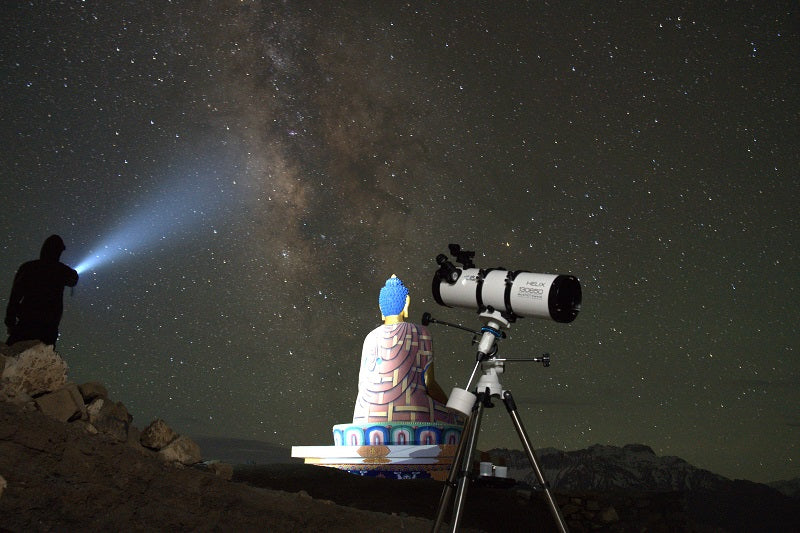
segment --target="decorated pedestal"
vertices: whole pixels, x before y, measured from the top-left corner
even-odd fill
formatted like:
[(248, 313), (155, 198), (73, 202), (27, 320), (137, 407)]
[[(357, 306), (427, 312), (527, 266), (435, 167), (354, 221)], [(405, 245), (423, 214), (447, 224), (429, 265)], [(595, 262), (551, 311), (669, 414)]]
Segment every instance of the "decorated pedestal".
[(402, 446), (425, 445), (458, 445), (462, 429), (461, 425), (432, 422), (392, 422), (385, 424), (340, 424), (333, 426), (334, 446), (397, 445)]
[(344, 470), (356, 475), (397, 479), (419, 479), (428, 478), (443, 481), (447, 478), (462, 431), (462, 425), (422, 422), (408, 422), (385, 424), (338, 424), (333, 427), (334, 446), (292, 446), (292, 457), (303, 458), (305, 463)]
[(452, 445), (388, 446), (293, 446), (291, 456), (304, 458), (306, 464), (336, 468), (356, 475), (397, 479), (432, 479), (443, 481), (447, 479), (457, 446)]

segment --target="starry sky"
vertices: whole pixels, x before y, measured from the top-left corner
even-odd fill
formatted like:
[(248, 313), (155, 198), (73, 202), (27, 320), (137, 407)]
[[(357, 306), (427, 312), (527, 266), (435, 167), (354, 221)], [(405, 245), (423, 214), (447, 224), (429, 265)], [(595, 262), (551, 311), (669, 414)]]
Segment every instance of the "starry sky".
[[(502, 384), (513, 392), (533, 446), (575, 450), (597, 444), (642, 443), (728, 477), (764, 481), (800, 477), (800, 368), (798, 266), (800, 21), (796, 2), (403, 2), (219, 1), (3, 2), (1, 16), (0, 294), (6, 299), (16, 267), (36, 256), (45, 237), (58, 232), (68, 245), (61, 259), (71, 265), (96, 257), (73, 291), (67, 290), (58, 351), (67, 361), (72, 382), (101, 381), (143, 428), (156, 416), (187, 435), (247, 438), (287, 446), (332, 444), (331, 425), (352, 420), (362, 340), (379, 323), (378, 290), (395, 273), (411, 288), (411, 318), (417, 323), (425, 310), (442, 320), (480, 328), (475, 310), (440, 307), (430, 296), (436, 256), (454, 242), (476, 252), (476, 266), (576, 275), (583, 285), (583, 310), (570, 325), (526, 317), (511, 325), (498, 353), (506, 357), (553, 356), (550, 369), (531, 363), (510, 363)], [(438, 380), (444, 390), (465, 386), (476, 357), (469, 333), (431, 324)], [(479, 447), (520, 447), (504, 408), (485, 413)]]

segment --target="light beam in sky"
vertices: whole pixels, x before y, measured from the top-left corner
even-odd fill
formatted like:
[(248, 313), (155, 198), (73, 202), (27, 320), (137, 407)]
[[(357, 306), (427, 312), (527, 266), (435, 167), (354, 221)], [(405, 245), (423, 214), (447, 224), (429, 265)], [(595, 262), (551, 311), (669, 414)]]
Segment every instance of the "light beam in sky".
[(201, 175), (197, 171), (173, 180), (168, 187), (156, 194), (147, 202), (138, 204), (117, 228), (106, 235), (74, 268), (80, 274), (95, 270), (107, 264), (133, 256), (138, 252), (151, 248), (155, 243), (176, 238), (187, 233), (202, 224), (212, 222), (221, 207), (223, 197), (217, 176)]

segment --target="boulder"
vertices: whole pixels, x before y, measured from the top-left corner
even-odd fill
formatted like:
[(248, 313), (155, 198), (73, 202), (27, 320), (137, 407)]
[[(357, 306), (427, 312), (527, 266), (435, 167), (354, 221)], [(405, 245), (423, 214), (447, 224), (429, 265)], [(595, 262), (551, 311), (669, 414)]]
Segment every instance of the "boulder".
[(7, 483), (5, 479), (1, 476), (0, 477), (0, 497), (1, 499), (5, 488), (7, 487)]
[(143, 451), (147, 449), (141, 445), (140, 440), (141, 432), (135, 425), (131, 424), (128, 429), (128, 439), (127, 444), (132, 447)]
[(87, 411), (89, 422), (93, 424), (97, 418), (101, 409), (105, 403), (109, 401), (107, 398), (98, 398), (90, 402), (87, 406)]
[(87, 409), (89, 416), (90, 423), (100, 432), (108, 435), (119, 441), (124, 442), (128, 441), (128, 431), (132, 420), (132, 416), (128, 412), (124, 405), (120, 402), (115, 403), (107, 399), (102, 399), (98, 398)]
[(84, 401), (86, 404), (90, 404), (94, 400), (98, 398), (108, 398), (108, 392), (105, 386), (98, 382), (88, 382), (79, 386), (80, 391)]
[[(122, 403), (110, 400), (105, 385), (94, 381), (78, 385), (67, 382), (67, 364), (54, 350), (53, 345), (46, 345), (38, 341), (23, 341), (10, 346), (0, 343), (0, 402), (9, 401), (21, 406), (24, 411), (37, 410), (51, 418), (63, 422), (73, 422), (92, 434), (102, 433), (120, 442), (128, 444), (144, 453), (157, 453), (164, 461), (193, 466), (202, 460), (200, 447), (188, 437), (181, 436), (160, 419), (156, 419), (142, 433), (132, 425), (133, 418)], [(232, 473), (221, 465), (214, 473), (224, 478)]]
[(76, 426), (82, 427), (86, 432), (93, 435), (97, 435), (99, 433), (97, 429), (90, 423), (88, 421), (80, 420), (82, 421), (77, 421), (75, 422)]
[(33, 403), (33, 398), (23, 391), (17, 391), (13, 397), (9, 397), (5, 396), (1, 391), (0, 394), (0, 401), (7, 401), (14, 404), (22, 406), (26, 406), (28, 411), (35, 410), (37, 409), (34, 402)]
[(160, 450), (164, 448), (178, 437), (178, 434), (173, 430), (161, 419), (156, 419), (147, 427), (142, 432), (139, 441), (145, 447), (155, 450)]
[(34, 401), (40, 411), (49, 416), (63, 422), (78, 419), (83, 419), (87, 418), (86, 409), (81, 395), (76, 385), (71, 383), (54, 392), (48, 393), (38, 397)]
[(66, 374), (67, 364), (54, 350), (52, 345), (46, 345), (38, 341), (19, 342), (7, 347), (2, 372), (0, 376), (0, 400), (12, 401), (16, 403), (41, 394), (58, 390), (66, 384), (67, 380)]
[(158, 452), (159, 456), (164, 460), (168, 462), (176, 462), (185, 465), (192, 465), (200, 462), (202, 460), (200, 447), (192, 440), (185, 436), (180, 436)]

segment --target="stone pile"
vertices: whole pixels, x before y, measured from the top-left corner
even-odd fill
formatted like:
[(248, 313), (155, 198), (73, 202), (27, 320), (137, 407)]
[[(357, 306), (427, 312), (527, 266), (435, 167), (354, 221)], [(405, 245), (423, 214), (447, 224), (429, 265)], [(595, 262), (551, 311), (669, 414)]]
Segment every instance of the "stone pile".
[[(177, 465), (198, 465), (202, 460), (200, 448), (192, 439), (177, 433), (162, 420), (157, 419), (141, 432), (131, 424), (133, 418), (122, 403), (111, 400), (105, 387), (99, 382), (90, 382), (78, 385), (67, 380), (67, 363), (49, 346), (37, 341), (22, 341), (10, 347), (0, 343), (0, 401), (13, 402), (28, 410), (38, 410), (50, 417), (65, 423), (82, 425), (88, 433), (105, 435), (115, 440), (127, 443), (147, 453), (157, 454), (165, 462)], [(229, 479), (231, 469), (216, 463), (207, 466), (214, 472)], [(0, 494), (4, 484), (0, 477)]]

